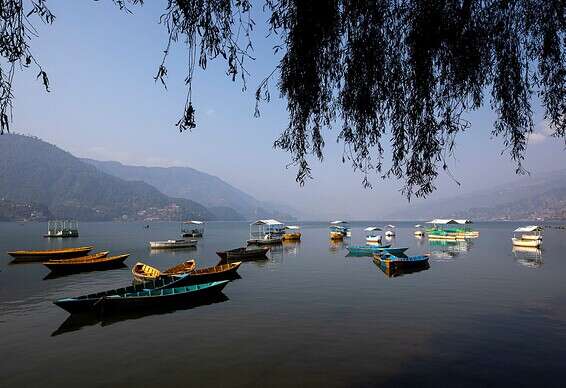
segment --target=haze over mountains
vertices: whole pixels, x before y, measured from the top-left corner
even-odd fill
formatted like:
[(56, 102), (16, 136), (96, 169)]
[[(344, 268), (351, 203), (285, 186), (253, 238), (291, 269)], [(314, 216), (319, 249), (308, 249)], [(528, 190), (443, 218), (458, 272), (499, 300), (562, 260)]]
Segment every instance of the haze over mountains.
[(409, 220), (439, 218), (467, 218), (475, 220), (566, 220), (566, 169), (552, 172), (530, 176), (519, 177), (512, 181), (489, 189), (481, 190), (441, 200), (432, 200), (416, 205), (412, 205), (389, 214), (387, 218)]
[(130, 166), (110, 161), (98, 161), (90, 159), (81, 159), (84, 161), (111, 175), (127, 180), (143, 181), (157, 188), (165, 194), (174, 197), (191, 199), (207, 207), (221, 219), (223, 214), (234, 215), (233, 211), (247, 219), (271, 218), (291, 219), (297, 212), (293, 209), (287, 208), (283, 205), (265, 202), (259, 200), (227, 183), (219, 178), (188, 167), (156, 167)]

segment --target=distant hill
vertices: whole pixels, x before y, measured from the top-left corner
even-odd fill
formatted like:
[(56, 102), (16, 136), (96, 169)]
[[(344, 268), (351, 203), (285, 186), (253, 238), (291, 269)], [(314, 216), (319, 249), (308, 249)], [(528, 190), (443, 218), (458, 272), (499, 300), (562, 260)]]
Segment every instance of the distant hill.
[(21, 205), (46, 205), (45, 212), (57, 218), (71, 218), (81, 220), (110, 220), (119, 218), (172, 220), (185, 219), (215, 219), (215, 216), (199, 203), (189, 200), (169, 197), (150, 185), (140, 181), (126, 181), (103, 172), (55, 146), (35, 138), (13, 134), (0, 135), (0, 199)]
[(219, 178), (188, 167), (154, 167), (132, 166), (110, 161), (98, 161), (90, 159), (82, 159), (86, 162), (107, 173), (122, 179), (142, 181), (156, 187), (166, 195), (194, 200), (212, 209), (225, 209), (230, 208), (248, 219), (267, 218), (276, 218), (287, 220), (295, 218), (296, 212), (284, 206), (268, 202), (263, 202), (225, 182)]
[(397, 219), (426, 219), (447, 217), (466, 218), (477, 220), (534, 220), (538, 219), (553, 220), (566, 220), (566, 169), (554, 172), (522, 177), (514, 181), (488, 189), (478, 191), (441, 200), (426, 201), (417, 205), (412, 205), (390, 214), (388, 218)]

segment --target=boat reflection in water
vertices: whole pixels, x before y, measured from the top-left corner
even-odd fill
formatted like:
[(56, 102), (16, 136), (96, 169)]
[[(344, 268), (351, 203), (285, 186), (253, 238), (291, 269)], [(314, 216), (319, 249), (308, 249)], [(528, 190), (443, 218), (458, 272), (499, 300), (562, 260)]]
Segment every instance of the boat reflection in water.
[(330, 252), (335, 253), (344, 249), (347, 247), (347, 243), (346, 245), (343, 240), (329, 240), (329, 248)]
[(406, 267), (388, 266), (382, 261), (377, 260), (373, 260), (375, 266), (379, 268), (387, 277), (398, 277), (419, 272), (429, 270), (430, 266), (428, 262), (415, 266)]
[[(97, 270), (90, 270), (88, 271), (74, 271), (76, 272), (70, 271), (59, 271), (55, 272), (53, 271), (48, 273), (43, 279), (44, 280), (48, 280), (66, 277), (71, 275), (75, 275), (80, 273), (83, 274), (91, 272), (95, 272)], [(114, 266), (113, 270), (119, 270), (130, 269), (127, 265), (123, 263), (119, 263)]]
[(282, 247), (284, 254), (289, 255), (295, 255), (299, 254), (300, 250), (300, 244), (301, 244), (300, 240), (284, 240), (282, 244)]
[(168, 314), (183, 310), (193, 309), (199, 307), (228, 301), (229, 299), (226, 295), (221, 292), (208, 297), (195, 300), (187, 300), (173, 305), (167, 304), (155, 306), (136, 311), (125, 311), (102, 315), (92, 312), (78, 313), (69, 315), (65, 321), (50, 335), (57, 336), (63, 334), (80, 330), (84, 327), (97, 325), (98, 323), (102, 327), (108, 326), (115, 323), (129, 320), (140, 319), (148, 316), (157, 315)]
[(537, 248), (533, 247), (527, 247), (513, 246), (512, 251), (516, 262), (519, 264), (529, 268), (539, 268), (543, 265), (542, 254), (543, 253), (542, 249)]
[(465, 254), (470, 250), (473, 245), (472, 241), (466, 240), (439, 240), (429, 239), (428, 241), (430, 249), (430, 255), (435, 258), (441, 260), (449, 260), (455, 258), (461, 254)]

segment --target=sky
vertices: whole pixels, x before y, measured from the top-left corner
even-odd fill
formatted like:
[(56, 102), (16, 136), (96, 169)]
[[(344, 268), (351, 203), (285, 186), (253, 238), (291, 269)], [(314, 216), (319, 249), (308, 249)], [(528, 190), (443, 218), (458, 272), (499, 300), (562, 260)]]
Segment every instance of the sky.
[[(147, 1), (143, 7), (131, 7), (133, 14), (119, 11), (110, 0), (94, 1), (48, 0), (49, 7), (56, 16), (53, 26), (36, 25), (39, 36), (32, 40), (32, 51), (50, 76), (51, 92), (45, 93), (33, 69), (16, 73), (12, 131), (37, 136), (77, 156), (147, 166), (188, 166), (216, 176), (261, 200), (274, 201), (292, 206), (309, 218), (379, 219), (396, 209), (410, 205), (399, 191), (401, 182), (372, 179), (373, 189), (363, 189), (361, 182), (363, 177), (342, 161), (343, 144), (336, 142), (337, 130), (326, 130), (325, 161), (311, 160), (313, 178), (302, 187), (295, 182), (296, 169), (289, 165), (289, 155), (272, 147), (273, 142), (286, 126), (288, 117), (285, 102), (272, 87), (272, 102), (262, 105), (260, 118), (254, 118), (255, 88), (276, 66), (281, 54), (273, 55), (273, 37), (268, 37), (266, 25), (260, 15), (256, 19), (257, 25), (254, 35), (254, 61), (248, 62), (248, 90), (242, 91), (242, 82), (232, 82), (226, 75), (224, 62), (211, 62), (206, 71), (196, 68), (193, 86), (193, 103), (196, 109), (198, 127), (190, 133), (180, 134), (175, 124), (182, 112), (186, 96), (185, 86), (187, 51), (182, 42), (174, 46), (168, 61), (167, 90), (153, 80), (161, 60), (167, 37), (165, 27), (158, 22), (167, 2), (160, 0)], [(428, 198), (437, 199), (486, 188), (515, 179), (515, 166), (507, 154), (501, 155), (503, 140), (490, 136), (495, 116), (488, 108), (468, 115), (472, 127), (457, 137), (456, 156), (448, 162), (453, 178), (442, 172), (437, 182), (437, 191)], [(566, 163), (563, 140), (550, 139), (539, 105), (534, 105), (534, 117), (538, 127), (530, 140), (525, 165), (533, 176), (562, 168)], [(259, 14), (262, 5), (256, 5), (254, 13)]]

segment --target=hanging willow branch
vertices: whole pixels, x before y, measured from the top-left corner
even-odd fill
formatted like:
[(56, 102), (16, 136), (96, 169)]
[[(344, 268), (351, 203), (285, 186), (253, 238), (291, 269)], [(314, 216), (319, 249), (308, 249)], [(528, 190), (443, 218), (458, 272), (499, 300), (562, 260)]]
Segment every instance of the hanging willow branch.
[[(503, 139), (505, 149), (516, 163), (518, 173), (524, 173), (523, 163), (529, 136), (533, 131), (532, 103), (536, 95), (544, 110), (544, 117), (555, 137), (566, 138), (566, 0), (264, 0), (263, 8), (270, 30), (281, 39), (274, 51), (283, 51), (283, 57), (271, 75), (261, 82), (256, 92), (256, 116), (261, 102), (271, 100), (270, 85), (274, 84), (286, 101), (290, 122), (274, 143), (275, 147), (287, 151), (298, 169), (297, 180), (302, 185), (311, 175), (309, 157), (322, 159), (326, 133), (333, 126), (338, 127), (338, 140), (344, 143), (343, 159), (364, 174), (363, 185), (372, 186), (368, 175), (374, 170), (381, 178), (394, 177), (404, 181), (404, 193), (408, 198), (430, 194), (440, 170), (447, 170), (447, 158), (453, 155), (456, 136), (471, 126), (464, 116), (488, 103), (497, 116), (491, 133)], [(218, 59), (226, 62), (228, 76), (233, 80), (240, 76), (245, 90), (247, 73), (244, 65), (253, 50), (250, 35), (255, 23), (251, 18), (251, 2), (247, 0), (169, 0), (161, 21), (169, 32), (166, 48), (155, 78), (164, 85), (167, 74), (166, 61), (173, 43), (181, 41), (186, 45), (188, 56), (186, 83), (188, 94), (183, 114), (177, 124), (180, 131), (191, 130), (196, 124), (191, 92), (195, 66), (206, 69), (208, 61)], [(2, 114), (10, 110), (14, 63), (35, 64), (28, 48), (29, 38), (20, 0), (0, 1), (2, 30), (1, 55), (10, 65), (0, 73), (0, 106)], [(36, 14), (49, 24), (54, 19), (42, 0), (30, 1)], [(123, 10), (129, 5), (143, 4), (142, 0), (112, 0)], [(1, 131), (8, 129), (8, 117), (7, 113), (0, 119)], [(40, 79), (48, 86), (47, 75), (40, 69)], [(390, 149), (391, 163), (385, 166), (385, 155)]]

